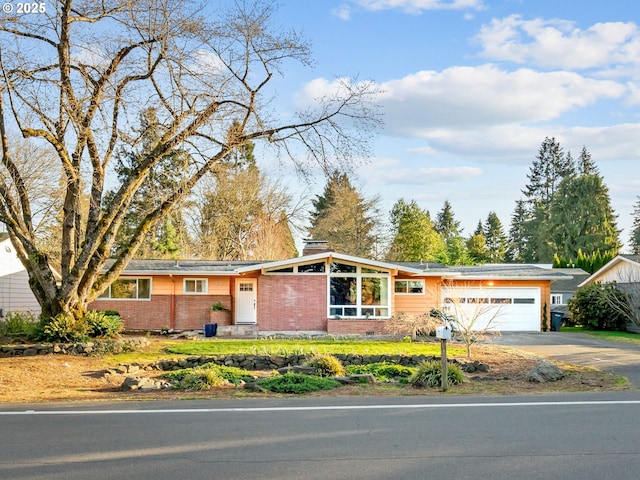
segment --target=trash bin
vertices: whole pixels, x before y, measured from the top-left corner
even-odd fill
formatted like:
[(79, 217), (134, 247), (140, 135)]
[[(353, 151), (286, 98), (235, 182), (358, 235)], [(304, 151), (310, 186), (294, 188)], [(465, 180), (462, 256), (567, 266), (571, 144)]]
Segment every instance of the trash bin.
[(562, 323), (563, 316), (564, 316), (563, 312), (553, 312), (552, 310), (551, 315), (551, 331), (560, 331)]
[(217, 331), (217, 323), (212, 323), (208, 324), (204, 324), (204, 331), (205, 337), (212, 337), (216, 335)]

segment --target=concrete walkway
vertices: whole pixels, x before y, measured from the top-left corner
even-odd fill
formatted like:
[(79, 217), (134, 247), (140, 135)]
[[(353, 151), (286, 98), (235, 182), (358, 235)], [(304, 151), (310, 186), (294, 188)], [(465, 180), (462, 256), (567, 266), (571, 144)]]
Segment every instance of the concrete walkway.
[(588, 334), (561, 332), (548, 332), (546, 333), (504, 333), (500, 336), (493, 339), (493, 343), (510, 346), (517, 349), (543, 357), (569, 364), (588, 366), (627, 377), (635, 387), (640, 388), (640, 346), (602, 340)]

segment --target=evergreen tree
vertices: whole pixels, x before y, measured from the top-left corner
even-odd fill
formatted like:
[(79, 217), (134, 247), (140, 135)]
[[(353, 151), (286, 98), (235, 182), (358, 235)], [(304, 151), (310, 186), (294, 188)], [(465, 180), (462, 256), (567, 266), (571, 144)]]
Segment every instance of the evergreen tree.
[(505, 258), (507, 246), (507, 238), (505, 234), (500, 220), (496, 213), (492, 211), (488, 215), (483, 228), (485, 240), (486, 261), (492, 263), (501, 263), (505, 261)]
[(599, 170), (596, 164), (592, 161), (591, 154), (587, 151), (585, 146), (583, 146), (577, 163), (577, 174), (582, 175), (599, 175)]
[(633, 219), (633, 226), (630, 239), (631, 253), (635, 255), (640, 255), (640, 196), (638, 196), (632, 213)]
[(529, 242), (530, 236), (526, 230), (530, 219), (529, 213), (523, 200), (518, 200), (511, 218), (511, 224), (508, 236), (508, 241), (505, 260), (510, 263), (524, 263), (532, 261), (533, 255), (531, 254)]
[[(139, 219), (158, 207), (165, 199), (166, 193), (175, 190), (189, 173), (186, 167), (189, 162), (188, 152), (181, 150), (174, 150), (164, 156), (150, 172), (145, 183), (138, 189), (124, 218), (122, 228), (118, 230), (113, 255), (119, 256), (135, 234)], [(174, 257), (181, 249), (189, 244), (188, 234), (182, 211), (184, 204), (179, 202), (162, 220), (158, 221), (146, 236), (145, 241), (138, 250), (136, 256), (142, 258)], [(137, 169), (147, 154), (155, 148), (161, 137), (163, 128), (158, 122), (156, 110), (150, 108), (143, 111), (140, 116), (140, 125), (138, 130), (141, 140), (139, 147), (135, 145), (128, 149), (123, 149), (117, 157), (116, 173), (121, 181), (131, 176), (132, 172)], [(109, 210), (113, 192), (106, 193), (105, 210)]]
[(377, 222), (379, 197), (374, 197), (367, 200), (357, 188), (352, 185), (347, 174), (335, 171), (327, 180), (323, 194), (316, 197), (312, 202), (315, 210), (311, 212), (311, 225), (309, 229), (310, 237), (317, 240), (326, 240), (329, 247), (339, 252), (362, 257), (375, 256), (375, 249), (378, 237), (377, 232), (379, 226)]
[(454, 214), (450, 202), (445, 200), (442, 210), (436, 215), (435, 228), (438, 233), (442, 236), (444, 240), (448, 240), (449, 238), (460, 235), (460, 222), (455, 220)]
[(467, 249), (470, 257), (473, 263), (477, 264), (486, 262), (488, 258), (484, 228), (481, 220), (480, 220), (473, 234), (467, 241)]
[(527, 255), (534, 262), (552, 262), (554, 252), (552, 243), (548, 239), (549, 224), (551, 216), (550, 207), (553, 198), (562, 180), (575, 175), (575, 166), (571, 155), (565, 155), (563, 150), (555, 138), (547, 138), (543, 142), (527, 176), (529, 182), (523, 191), (527, 201), (527, 221), (521, 230), (526, 235)]
[(461, 234), (460, 222), (456, 220), (450, 202), (446, 200), (441, 211), (436, 215), (435, 228), (445, 242), (447, 255), (446, 264), (453, 265), (467, 265), (473, 262), (467, 250), (466, 244)]
[(562, 258), (575, 258), (580, 250), (586, 257), (600, 251), (600, 254), (617, 254), (620, 247), (619, 234), (616, 224), (616, 217), (611, 206), (608, 190), (600, 174), (581, 174), (563, 180), (554, 198), (550, 208), (551, 216), (549, 235), (558, 256)]
[(391, 209), (392, 241), (387, 256), (388, 261), (418, 261), (429, 262), (434, 261), (444, 263), (447, 259), (446, 246), (441, 236), (436, 232), (434, 224), (431, 220), (429, 212), (421, 209), (414, 200), (408, 203), (403, 199), (399, 199)]

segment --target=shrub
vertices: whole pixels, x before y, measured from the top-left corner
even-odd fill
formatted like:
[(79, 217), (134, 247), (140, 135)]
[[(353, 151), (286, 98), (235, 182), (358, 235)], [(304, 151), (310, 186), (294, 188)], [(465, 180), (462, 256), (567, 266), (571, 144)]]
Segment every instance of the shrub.
[(287, 373), (285, 374), (261, 379), (256, 383), (261, 387), (272, 392), (281, 393), (299, 394), (322, 390), (330, 390), (342, 385), (334, 379), (294, 373)]
[(31, 339), (36, 336), (39, 321), (37, 316), (30, 312), (10, 312), (6, 314), (4, 321), (0, 321), (0, 337), (18, 338)]
[(76, 342), (88, 339), (89, 333), (89, 327), (86, 318), (77, 318), (71, 314), (61, 313), (47, 321), (43, 329), (43, 333), (46, 340), (54, 342)]
[[(419, 387), (436, 387), (441, 385), (442, 375), (441, 362), (425, 362), (418, 366), (416, 372), (409, 378), (409, 382), (414, 386)], [(465, 380), (462, 372), (458, 366), (454, 364), (448, 364), (447, 369), (447, 377), (449, 385), (454, 385), (462, 383)]]
[(384, 381), (391, 379), (406, 379), (412, 376), (416, 372), (415, 368), (405, 366), (386, 362), (379, 362), (362, 365), (351, 365), (345, 368), (348, 375), (359, 374), (372, 374), (377, 380)]
[(613, 305), (617, 304), (620, 305), (627, 301), (624, 293), (620, 291), (615, 283), (603, 283), (595, 282), (587, 285), (578, 289), (568, 303), (572, 318), (572, 322), (597, 330), (624, 330), (626, 326), (626, 318)]
[(213, 387), (218, 386), (227, 385), (229, 382), (220, 376), (215, 370), (203, 368), (195, 368), (187, 372), (184, 377), (173, 387), (177, 389), (194, 390), (207, 390)]
[(345, 376), (345, 369), (339, 359), (330, 354), (316, 354), (306, 362), (306, 366), (313, 367), (316, 371), (316, 375), (323, 377), (338, 376)]
[(243, 381), (253, 381), (255, 378), (250, 372), (244, 369), (222, 365), (218, 365), (214, 363), (207, 363), (197, 367), (178, 370), (165, 373), (164, 377), (169, 379), (181, 381), (190, 373), (196, 370), (207, 370), (215, 372), (216, 375), (227, 381), (236, 385)]
[(116, 338), (124, 329), (124, 324), (118, 313), (114, 314), (103, 311), (88, 311), (85, 317), (89, 328), (89, 335), (93, 337), (110, 338)]

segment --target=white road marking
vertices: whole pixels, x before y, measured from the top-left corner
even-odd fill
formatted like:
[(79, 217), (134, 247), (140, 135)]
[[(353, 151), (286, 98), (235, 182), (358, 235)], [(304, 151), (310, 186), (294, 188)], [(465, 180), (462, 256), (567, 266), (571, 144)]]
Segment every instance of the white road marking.
[(493, 408), (516, 407), (581, 406), (624, 405), (640, 405), (640, 400), (621, 400), (619, 401), (556, 401), (534, 402), (462, 403), (440, 404), (416, 404), (358, 405), (319, 406), (297, 407), (241, 407), (219, 408), (172, 409), (92, 410), (36, 410), (14, 411), (0, 411), (0, 416), (25, 415), (116, 415), (172, 413), (187, 414), (220, 413), (241, 412), (245, 413), (258, 412), (286, 412), (309, 411), (348, 410), (388, 410), (421, 409), (464, 408)]

